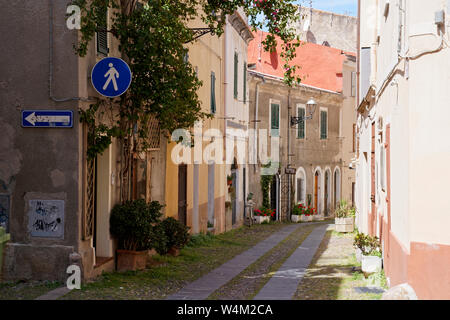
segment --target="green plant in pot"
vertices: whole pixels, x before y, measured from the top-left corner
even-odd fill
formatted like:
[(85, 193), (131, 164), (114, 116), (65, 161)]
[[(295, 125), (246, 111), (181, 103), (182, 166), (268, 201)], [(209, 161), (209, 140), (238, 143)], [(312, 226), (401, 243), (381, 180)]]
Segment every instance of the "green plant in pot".
[(366, 234), (358, 232), (355, 236), (353, 246), (362, 254), (361, 261), (361, 266), (362, 270), (366, 275), (368, 274), (375, 273), (381, 271), (382, 265), (382, 255), (381, 244), (379, 238), (375, 236), (366, 235)]
[(189, 228), (181, 223), (177, 220), (173, 218), (169, 217), (163, 221), (156, 227), (155, 234), (155, 238), (153, 242), (153, 246), (159, 255), (165, 255), (169, 254), (174, 256), (178, 256), (181, 249), (188, 243), (190, 239)]
[(338, 204), (335, 211), (335, 224), (336, 232), (346, 233), (348, 232), (350, 233), (354, 231), (354, 225), (355, 209), (349, 205), (347, 201), (341, 200)]
[(163, 207), (159, 202), (154, 202), (148, 203), (144, 200), (136, 200), (134, 201), (128, 201), (123, 204), (117, 205), (113, 208), (110, 217), (110, 231), (112, 236), (116, 238), (118, 242), (117, 257), (117, 268), (119, 271), (136, 270), (140, 270), (145, 269), (148, 250), (152, 248), (152, 239), (154, 239), (155, 226), (158, 224), (162, 215), (161, 211)]

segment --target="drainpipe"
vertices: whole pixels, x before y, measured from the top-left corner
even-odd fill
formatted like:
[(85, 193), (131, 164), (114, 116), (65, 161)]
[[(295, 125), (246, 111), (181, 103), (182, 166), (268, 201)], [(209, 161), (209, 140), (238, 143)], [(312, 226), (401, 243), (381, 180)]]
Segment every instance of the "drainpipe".
[[(290, 101), (291, 93), (291, 88), (289, 88), (288, 91), (288, 111), (287, 126), (288, 130), (287, 135), (287, 163), (286, 167), (290, 166), (290, 154), (291, 156), (290, 149), (290, 133), (291, 129), (290, 127), (291, 107)], [(289, 222), (291, 219), (291, 175), (289, 175), (288, 178), (288, 207), (287, 218)]]
[(358, 9), (357, 30), (357, 104), (356, 108), (358, 108), (360, 104), (360, 51), (361, 45), (360, 41), (361, 37), (360, 27), (361, 13), (361, 0), (358, 0)]
[(254, 150), (255, 154), (254, 155), (256, 158), (256, 163), (253, 165), (254, 169), (254, 173), (256, 173), (256, 169), (258, 161), (258, 154), (257, 156), (258, 150), (258, 144), (257, 146), (258, 140), (258, 136), (257, 132), (258, 128), (258, 122), (259, 102), (259, 85), (262, 83), (258, 81), (257, 80), (256, 85), (255, 96), (256, 94), (255, 100), (255, 104), (254, 123), (254, 131), (255, 129), (254, 136)]
[[(225, 151), (224, 155), (225, 159), (225, 173), (227, 176), (228, 164), (226, 164), (227, 154), (227, 145), (226, 141), (227, 137), (227, 119), (228, 115), (227, 113), (228, 95), (229, 73), (228, 62), (229, 58), (228, 53), (229, 43), (230, 45), (229, 37), (230, 33), (229, 28), (229, 23), (227, 20), (224, 28), (223, 53), (223, 67), (224, 73), (223, 71), (224, 83), (223, 90), (224, 112), (224, 147)], [(227, 231), (226, 228), (226, 222), (225, 225), (225, 231)], [(228, 16), (224, 19), (228, 20)], [(226, 189), (224, 193), (227, 193)]]

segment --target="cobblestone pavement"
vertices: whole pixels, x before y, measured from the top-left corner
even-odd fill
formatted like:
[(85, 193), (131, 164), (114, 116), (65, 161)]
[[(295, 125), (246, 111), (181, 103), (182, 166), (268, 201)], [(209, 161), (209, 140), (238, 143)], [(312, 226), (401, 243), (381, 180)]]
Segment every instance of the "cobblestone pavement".
[(215, 300), (251, 300), (269, 280), (284, 262), (293, 253), (317, 225), (311, 225), (303, 224), (301, 227), (259, 259), (231, 281), (214, 292), (209, 298)]
[(297, 290), (294, 299), (301, 300), (376, 300), (381, 298), (382, 293), (386, 288), (386, 282), (383, 272), (373, 275), (366, 279), (360, 270), (360, 265), (356, 260), (354, 253), (353, 242), (353, 238), (354, 234), (340, 234), (333, 231), (328, 231), (323, 240), (314, 258)]

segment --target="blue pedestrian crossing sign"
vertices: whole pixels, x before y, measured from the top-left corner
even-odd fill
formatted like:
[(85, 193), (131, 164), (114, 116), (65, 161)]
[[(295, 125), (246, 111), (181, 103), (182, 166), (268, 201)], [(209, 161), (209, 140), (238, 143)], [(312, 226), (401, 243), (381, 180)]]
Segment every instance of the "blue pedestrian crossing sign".
[(106, 97), (112, 98), (120, 96), (126, 92), (131, 84), (132, 78), (131, 70), (126, 62), (119, 58), (107, 57), (98, 62), (93, 68), (91, 76), (91, 80), (94, 87), (98, 93)]
[(39, 128), (73, 128), (73, 111), (47, 110), (29, 110), (27, 111), (22, 111), (22, 127)]

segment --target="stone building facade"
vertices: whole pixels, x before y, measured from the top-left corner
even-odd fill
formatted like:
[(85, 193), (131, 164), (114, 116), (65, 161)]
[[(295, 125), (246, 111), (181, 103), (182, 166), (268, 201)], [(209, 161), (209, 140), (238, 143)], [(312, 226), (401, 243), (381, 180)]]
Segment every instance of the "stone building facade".
[[(2, 133), (0, 137), (0, 199), (2, 204), (7, 202), (8, 210), (4, 212), (11, 240), (7, 245), (3, 271), (3, 280), (54, 280), (65, 281), (68, 275), (65, 271), (69, 265), (76, 264), (81, 267), (84, 280), (115, 269), (115, 242), (109, 231), (109, 219), (111, 208), (121, 200), (120, 173), (121, 149), (117, 140), (97, 159), (88, 161), (86, 154), (88, 127), (80, 122), (78, 110), (88, 108), (99, 96), (90, 83), (91, 70), (98, 61), (105, 57), (121, 57), (116, 40), (109, 33), (97, 34), (90, 44), (86, 57), (81, 58), (76, 55), (72, 46), (78, 42), (79, 31), (69, 29), (66, 24), (67, 8), (71, 1), (5, 1), (0, 12), (2, 43), (9, 44), (0, 48), (0, 55), (3, 59), (0, 77), (0, 126)], [(165, 145), (159, 131), (155, 129), (155, 148), (148, 154), (133, 161), (133, 197), (164, 202)], [(73, 128), (25, 128), (20, 124), (23, 110), (64, 110), (73, 112)], [(112, 12), (107, 12), (106, 23), (110, 20)], [(52, 226), (43, 233), (42, 226)]]
[[(277, 219), (289, 219), (292, 206), (298, 203), (309, 204), (318, 209), (319, 214), (332, 217), (336, 204), (343, 199), (352, 202), (352, 186), (354, 182), (354, 171), (349, 169), (350, 161), (353, 157), (353, 138), (352, 129), (355, 122), (355, 92), (354, 73), (356, 66), (356, 57), (342, 54), (341, 50), (313, 44), (304, 44), (298, 51), (298, 59), (294, 62), (302, 67), (301, 71), (304, 82), (300, 85), (291, 88), (283, 83), (281, 63), (277, 55), (260, 51), (257, 43), (265, 38), (264, 32), (258, 32), (249, 49), (250, 75), (250, 114), (253, 129), (258, 133), (260, 129), (266, 129), (269, 134), (268, 139), (279, 139), (279, 150), (274, 150), (269, 142), (267, 148), (268, 158), (275, 159), (278, 151), (280, 163), (278, 173), (274, 175), (270, 189), (271, 207), (278, 211)], [(249, 165), (250, 192), (254, 192), (258, 207), (262, 205), (261, 177), (262, 163)], [(308, 116), (314, 111), (311, 119), (306, 120), (303, 125), (291, 123), (292, 117)], [(258, 155), (265, 152), (260, 145), (260, 141), (249, 141)], [(316, 108), (312, 111), (306, 103), (312, 99), (316, 102)]]
[(299, 35), (301, 40), (307, 42), (331, 47), (343, 50), (347, 52), (356, 52), (357, 32), (357, 18), (353, 16), (338, 14), (302, 6), (299, 6), (298, 14), (302, 17), (294, 27)]

